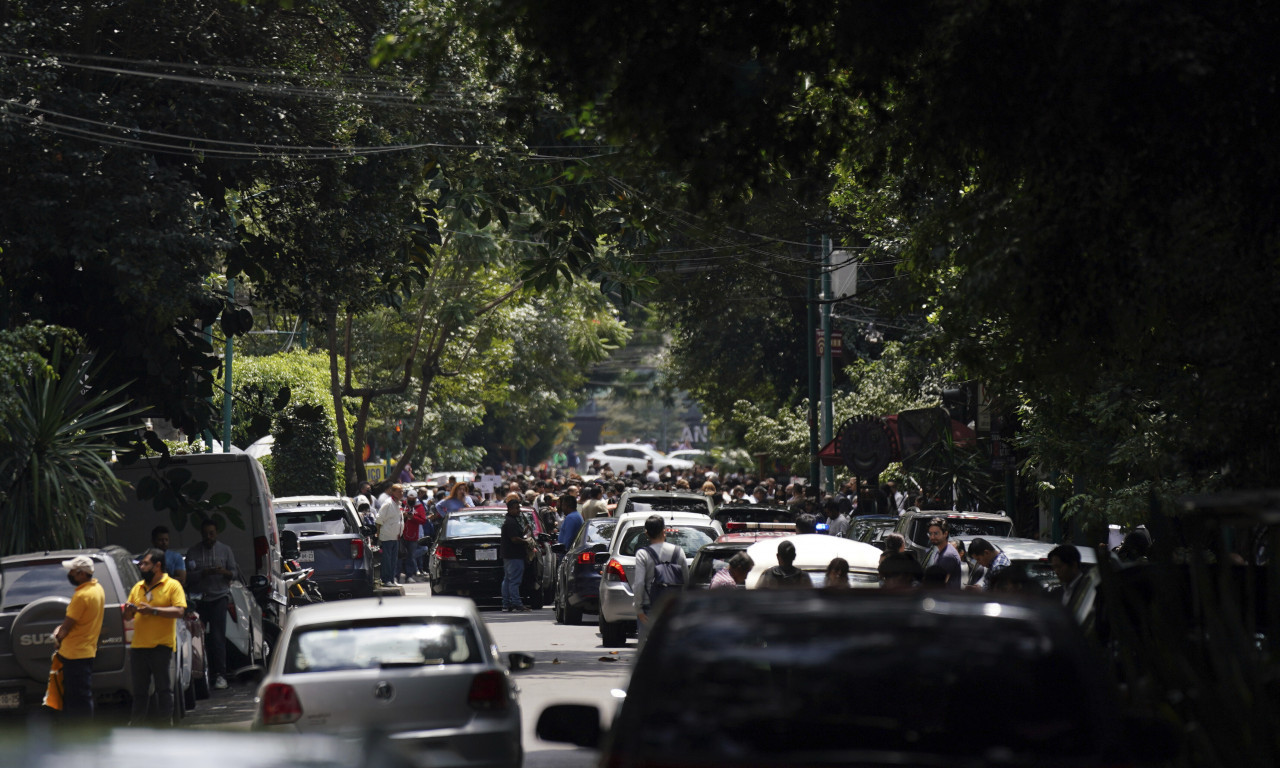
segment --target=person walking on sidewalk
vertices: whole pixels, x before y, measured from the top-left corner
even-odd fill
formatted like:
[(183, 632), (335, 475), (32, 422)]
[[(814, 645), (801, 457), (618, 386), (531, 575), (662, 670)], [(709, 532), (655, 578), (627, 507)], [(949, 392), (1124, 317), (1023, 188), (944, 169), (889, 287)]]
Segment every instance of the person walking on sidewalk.
[(198, 596), (195, 600), (196, 609), (205, 625), (209, 664), (216, 689), (225, 689), (229, 686), (226, 677), (226, 625), (231, 581), (239, 573), (234, 553), (228, 545), (217, 541), (217, 524), (211, 519), (204, 519), (200, 525), (201, 541), (187, 551), (188, 582), (191, 594)]
[(381, 579), (383, 586), (397, 586), (396, 578), (399, 562), (399, 540), (404, 526), (404, 514), (400, 504), (403, 493), (403, 487), (396, 483), (387, 492), (388, 498), (378, 510), (376, 521), (379, 531), (379, 539), (381, 550)]

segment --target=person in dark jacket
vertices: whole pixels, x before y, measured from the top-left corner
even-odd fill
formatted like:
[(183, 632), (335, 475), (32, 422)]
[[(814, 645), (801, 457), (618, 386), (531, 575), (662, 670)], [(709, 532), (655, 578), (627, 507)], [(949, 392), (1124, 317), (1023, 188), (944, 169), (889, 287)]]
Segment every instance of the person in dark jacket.
[(763, 589), (813, 588), (812, 582), (806, 573), (793, 565), (796, 555), (795, 544), (789, 540), (784, 540), (778, 544), (777, 555), (778, 565), (766, 570), (759, 579), (757, 587)]
[(522, 519), (521, 506), (517, 499), (507, 502), (507, 513), (501, 529), (501, 543), (500, 552), (504, 562), (504, 578), (502, 584), (503, 611), (511, 612), (532, 610), (521, 602), (520, 590), (528, 549), (525, 537), (524, 523)]

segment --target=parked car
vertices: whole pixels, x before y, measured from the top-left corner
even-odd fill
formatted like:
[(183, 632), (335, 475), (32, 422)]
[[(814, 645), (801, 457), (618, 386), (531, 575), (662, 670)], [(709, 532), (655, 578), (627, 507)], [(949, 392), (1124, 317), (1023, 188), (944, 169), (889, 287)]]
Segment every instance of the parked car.
[(871, 545), (825, 534), (800, 534), (788, 537), (763, 539), (750, 546), (745, 552), (753, 558), (754, 566), (744, 582), (748, 589), (754, 589), (765, 571), (777, 565), (777, 548), (781, 541), (788, 540), (794, 544), (796, 551), (794, 566), (806, 572), (815, 587), (823, 586), (827, 567), (833, 558), (841, 557), (849, 563), (849, 581), (851, 586), (857, 588), (879, 588), (878, 567), (882, 551)]
[(673, 511), (692, 512), (711, 515), (713, 511), (713, 503), (709, 496), (688, 492), (674, 492), (642, 490), (634, 488), (628, 488), (623, 492), (617, 504), (615, 515), (633, 512), (644, 512), (648, 513)]
[(895, 530), (899, 520), (898, 515), (865, 515), (852, 518), (844, 536), (851, 540), (870, 544), (884, 550), (884, 537)]
[(282, 646), (257, 690), (253, 729), (359, 737), (374, 731), (385, 734), (394, 748), (420, 766), (474, 766), (519, 768), (523, 757), (520, 706), (509, 672), (531, 668), (533, 657), (515, 652), (503, 664), (497, 646), (472, 601), (467, 599), (404, 597), (393, 600), (370, 598), (306, 606), (293, 611), (282, 633)]
[(668, 459), (675, 459), (692, 462), (701, 465), (705, 467), (709, 467), (715, 464), (715, 458), (709, 452), (697, 449), (681, 449), (666, 453)]
[(584, 613), (598, 614), (599, 610), (599, 586), (603, 564), (598, 561), (598, 554), (607, 553), (610, 540), (617, 523), (616, 518), (598, 517), (587, 521), (582, 527), (571, 547), (565, 554), (557, 571), (556, 592), (553, 605), (557, 622), (568, 625), (581, 624)]
[(274, 504), (277, 525), (281, 532), (292, 531), (298, 538), (299, 549), (297, 559), (302, 567), (315, 569), (311, 578), (317, 585), (325, 600), (372, 596), (374, 589), (373, 553), (360, 529), (362, 525), (350, 500), (339, 496), (295, 496), (276, 498)]
[[(992, 536), (983, 537), (999, 551), (1003, 552), (1013, 565), (1021, 566), (1032, 579), (1039, 583), (1042, 588), (1047, 591), (1060, 586), (1059, 580), (1049, 564), (1047, 555), (1058, 545), (1033, 539)], [(1076, 546), (1081, 555), (1081, 567), (1086, 573), (1097, 565), (1097, 555), (1094, 549), (1084, 546)], [(965, 536), (961, 538), (967, 547), (974, 537)]]
[(737, 522), (760, 523), (793, 523), (796, 515), (794, 511), (784, 506), (771, 504), (758, 504), (743, 502), (729, 502), (716, 507), (711, 516), (727, 529), (731, 523)]
[(735, 555), (748, 549), (752, 544), (765, 539), (774, 539), (795, 534), (795, 525), (791, 523), (769, 522), (742, 522), (734, 521), (727, 524), (728, 531), (713, 542), (703, 546), (694, 557), (690, 565), (689, 579), (684, 588), (694, 590), (707, 589), (716, 572), (728, 566), (728, 561)]
[[(0, 712), (29, 710), (40, 706), (47, 687), (54, 644), (51, 634), (63, 621), (74, 590), (61, 563), (82, 554), (94, 560), (94, 575), (104, 590), (104, 618), (92, 673), (95, 701), (103, 704), (126, 703), (132, 699), (128, 643), (133, 631), (133, 621), (123, 619), (121, 606), (141, 576), (132, 556), (121, 547), (110, 547), (55, 551), (8, 556), (0, 560), (0, 630), (0, 688)], [(185, 711), (195, 706), (196, 695), (193, 667), (192, 635), (187, 621), (177, 622), (177, 647), (173, 657), (174, 701), (174, 720), (181, 719)]]
[[(636, 550), (649, 544), (643, 523), (653, 512), (633, 512), (619, 516), (607, 553), (605, 566), (600, 584), (598, 622), (603, 645), (607, 647), (622, 647), (628, 636), (636, 632), (634, 596), (630, 583), (634, 568)], [(725, 532), (720, 524), (706, 515), (687, 512), (665, 512), (667, 542), (681, 546), (688, 560), (692, 560), (702, 546), (713, 541)]]
[[(450, 515), (439, 532), (430, 553), (428, 566), (433, 594), (466, 596), (478, 601), (496, 601), (501, 599), (501, 585), (503, 578), (503, 564), (501, 556), (501, 529), (506, 513), (505, 507), (477, 507), (458, 511)], [(557, 553), (563, 550), (551, 534), (543, 529), (541, 520), (531, 508), (522, 508), (525, 525), (533, 532), (537, 545), (537, 555), (527, 563), (521, 591), (523, 599), (532, 607), (540, 608), (555, 598), (555, 568)]]
[(993, 536), (1008, 537), (1013, 535), (1013, 520), (1002, 513), (991, 513), (948, 511), (933, 511), (912, 509), (900, 514), (894, 531), (903, 535), (908, 549), (915, 552), (920, 562), (924, 562), (929, 547), (928, 528), (930, 520), (941, 517), (946, 520), (950, 528), (950, 539), (967, 539)]
[[(671, 765), (746, 768), (773, 766), (1007, 766), (1070, 768), (1103, 765), (1159, 764), (1177, 755), (1177, 731), (1148, 718), (1126, 717), (1083, 635), (1060, 608), (1045, 600), (939, 592), (717, 590), (685, 593), (660, 616), (634, 666), (626, 694), (606, 731), (596, 705), (553, 705), (542, 712), (535, 731), (544, 740), (602, 749), (599, 765), (651, 768)], [(985, 692), (998, 706), (978, 706)]]
[(597, 460), (603, 465), (608, 466), (616, 473), (626, 472), (628, 468), (638, 471), (645, 471), (649, 461), (653, 461), (653, 468), (660, 470), (665, 467), (670, 467), (675, 470), (684, 470), (693, 469), (694, 463), (688, 460), (671, 458), (654, 449), (643, 445), (623, 443), (598, 445), (586, 456), (586, 465)]

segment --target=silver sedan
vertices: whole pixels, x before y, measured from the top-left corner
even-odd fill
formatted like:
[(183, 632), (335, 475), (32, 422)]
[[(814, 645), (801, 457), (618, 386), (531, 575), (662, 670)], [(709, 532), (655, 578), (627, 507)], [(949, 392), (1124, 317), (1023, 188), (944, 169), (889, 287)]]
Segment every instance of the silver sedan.
[(398, 598), (384, 600), (373, 598), (312, 605), (291, 612), (268, 672), (257, 692), (254, 727), (259, 729), (330, 733), (355, 737), (381, 732), (417, 765), (509, 768), (519, 766), (523, 758), (520, 711), (510, 671), (528, 669), (534, 661), (528, 654), (511, 653), (508, 665), (501, 662), (498, 649), (472, 601), (462, 598)]

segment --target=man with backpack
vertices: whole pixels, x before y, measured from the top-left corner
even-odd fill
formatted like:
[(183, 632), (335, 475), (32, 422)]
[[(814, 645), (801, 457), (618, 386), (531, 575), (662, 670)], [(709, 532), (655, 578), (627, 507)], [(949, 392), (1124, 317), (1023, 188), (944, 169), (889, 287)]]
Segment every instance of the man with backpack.
[(648, 613), (664, 599), (678, 593), (687, 579), (688, 565), (683, 549), (677, 545), (667, 543), (665, 520), (659, 515), (654, 514), (647, 518), (644, 525), (649, 542), (648, 546), (637, 549), (632, 584), (638, 628), (638, 646), (642, 646), (647, 636), (648, 628)]

